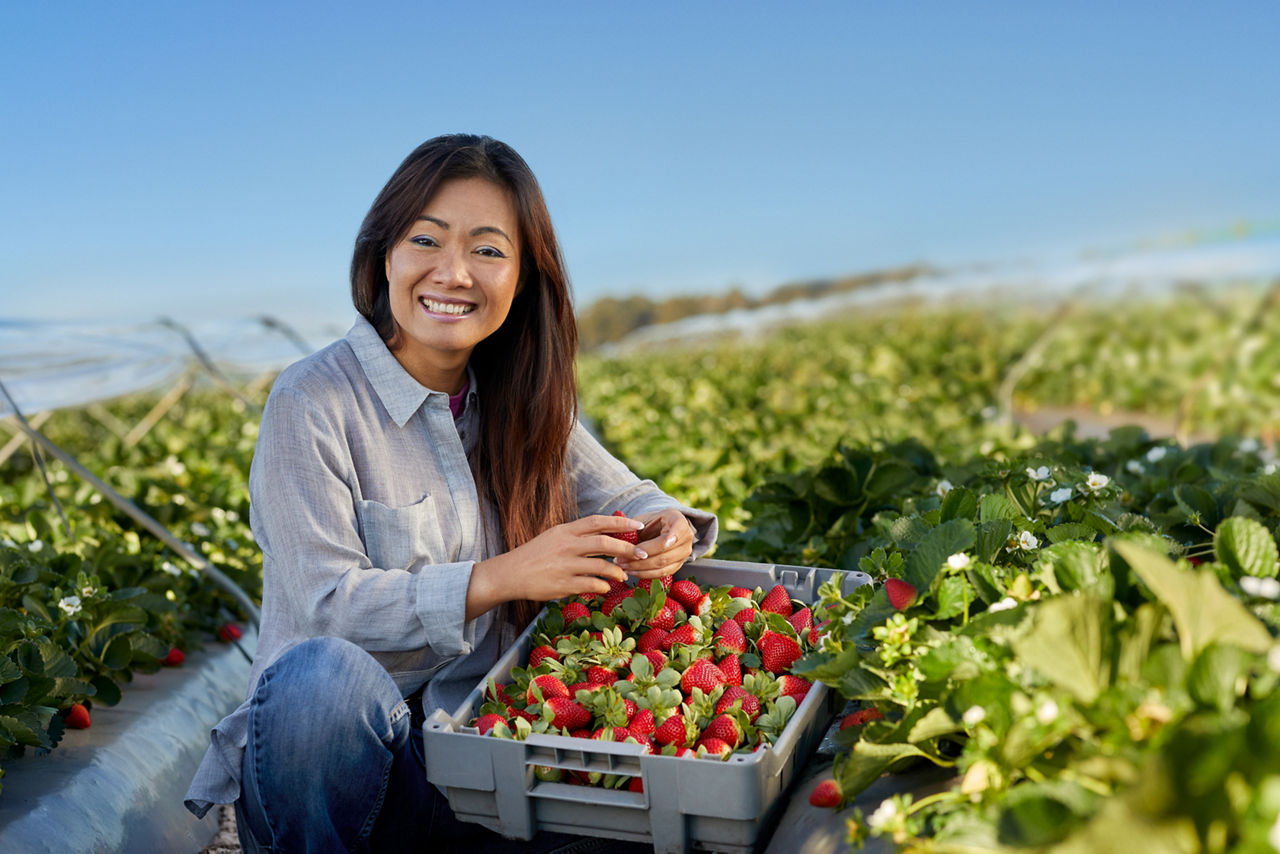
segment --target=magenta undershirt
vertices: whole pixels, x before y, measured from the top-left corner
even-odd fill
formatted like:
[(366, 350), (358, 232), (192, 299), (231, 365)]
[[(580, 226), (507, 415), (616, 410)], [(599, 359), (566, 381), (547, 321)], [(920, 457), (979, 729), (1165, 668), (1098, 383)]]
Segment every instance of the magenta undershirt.
[(455, 420), (463, 413), (466, 403), (466, 396), (469, 390), (469, 378), (465, 381), (461, 390), (457, 394), (449, 396), (449, 404), (452, 415)]

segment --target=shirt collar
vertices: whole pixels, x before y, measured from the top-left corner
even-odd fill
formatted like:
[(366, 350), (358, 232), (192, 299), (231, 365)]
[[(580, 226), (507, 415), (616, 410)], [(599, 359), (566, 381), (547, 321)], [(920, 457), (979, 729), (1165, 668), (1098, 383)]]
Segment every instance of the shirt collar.
[[(410, 375), (396, 359), (372, 325), (364, 316), (358, 316), (355, 323), (345, 337), (376, 394), (392, 419), (399, 427), (403, 427), (416, 411), (431, 397), (437, 397), (441, 406), (448, 412), (448, 394), (425, 387)], [(469, 363), (467, 367), (470, 388), (467, 398), (469, 408), (476, 401), (477, 385), (474, 373)]]

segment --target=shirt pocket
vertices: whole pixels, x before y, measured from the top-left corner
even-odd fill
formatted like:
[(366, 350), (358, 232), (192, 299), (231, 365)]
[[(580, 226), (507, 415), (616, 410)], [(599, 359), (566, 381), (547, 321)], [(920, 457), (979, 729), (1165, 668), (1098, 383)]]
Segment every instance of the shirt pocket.
[(356, 505), (360, 529), (366, 552), (374, 567), (386, 569), (406, 569), (415, 561), (438, 562), (443, 545), (434, 499), (430, 494), (413, 504), (401, 507), (391, 507), (376, 501), (362, 500)]

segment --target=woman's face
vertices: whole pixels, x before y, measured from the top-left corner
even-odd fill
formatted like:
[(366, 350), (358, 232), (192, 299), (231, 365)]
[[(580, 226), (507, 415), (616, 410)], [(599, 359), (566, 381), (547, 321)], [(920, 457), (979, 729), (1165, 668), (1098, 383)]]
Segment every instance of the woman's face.
[(390, 308), (398, 328), (393, 353), (413, 377), (432, 390), (455, 392), (460, 388), (467, 359), (475, 346), (501, 326), (508, 314), (519, 283), (520, 253), (518, 218), (507, 190), (482, 178), (461, 178), (443, 182), (404, 236), (390, 249), (385, 262)]

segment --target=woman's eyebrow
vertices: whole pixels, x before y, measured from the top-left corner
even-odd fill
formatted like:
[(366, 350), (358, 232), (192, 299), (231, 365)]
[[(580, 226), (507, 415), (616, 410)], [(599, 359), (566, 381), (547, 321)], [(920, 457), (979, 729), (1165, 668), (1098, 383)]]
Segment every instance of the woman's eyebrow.
[[(480, 226), (471, 230), (470, 236), (477, 236), (481, 234), (489, 233), (498, 234), (510, 242), (514, 243), (508, 234), (499, 227), (493, 226)], [(450, 224), (436, 217), (428, 215), (420, 215), (417, 220), (430, 222), (445, 230), (450, 230)]]

